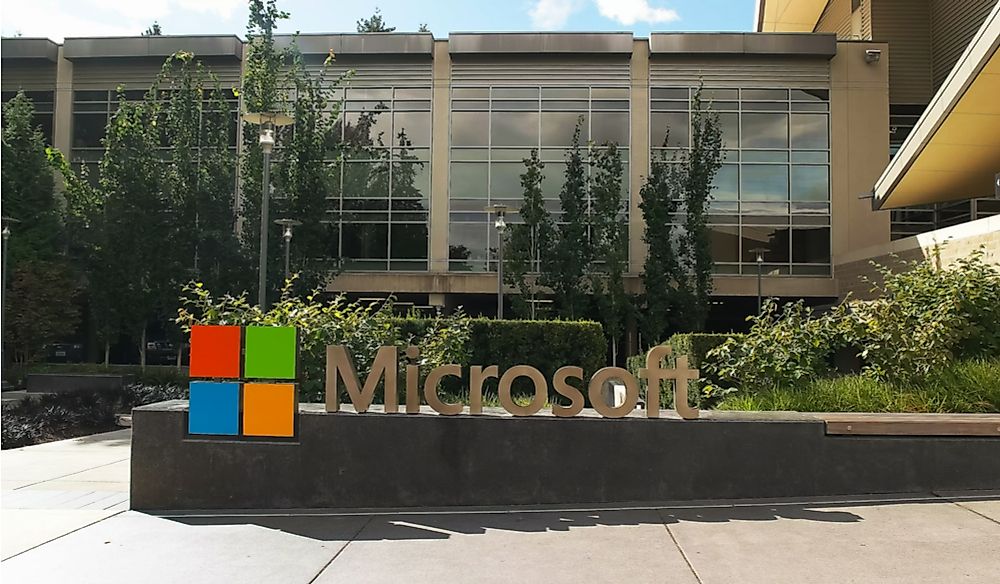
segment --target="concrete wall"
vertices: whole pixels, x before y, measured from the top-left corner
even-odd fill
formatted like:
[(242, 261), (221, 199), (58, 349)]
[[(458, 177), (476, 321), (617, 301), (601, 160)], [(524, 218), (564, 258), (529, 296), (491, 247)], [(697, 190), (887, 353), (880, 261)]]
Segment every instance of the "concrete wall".
[[(831, 188), (833, 236), (832, 259), (836, 266), (839, 257), (853, 250), (890, 242), (889, 213), (872, 211), (870, 198), (860, 198), (868, 193), (888, 162), (888, 97), (891, 54), (887, 59), (885, 44), (869, 42), (840, 42), (837, 54), (831, 61)], [(878, 49), (883, 51), (881, 60), (873, 63), (865, 62), (866, 49)], [(835, 266), (834, 275), (838, 274)]]
[(1000, 266), (1000, 216), (994, 216), (935, 231), (897, 240), (890, 243), (856, 250), (841, 257), (841, 262), (834, 267), (838, 274), (839, 296), (844, 298), (848, 293), (857, 298), (871, 298), (870, 285), (861, 280), (862, 276), (876, 280), (879, 275), (872, 262), (898, 269), (905, 269), (903, 262), (919, 261), (931, 258), (941, 267), (946, 267), (960, 258), (967, 257), (978, 250), (982, 251), (987, 262)]

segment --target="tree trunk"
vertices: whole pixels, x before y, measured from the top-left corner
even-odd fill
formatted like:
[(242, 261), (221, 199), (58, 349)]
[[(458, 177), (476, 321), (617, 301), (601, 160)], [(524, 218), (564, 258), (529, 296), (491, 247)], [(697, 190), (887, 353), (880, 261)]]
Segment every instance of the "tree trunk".
[(182, 368), (183, 342), (183, 337), (182, 335), (178, 342), (177, 352), (176, 359), (176, 367), (179, 372)]
[(109, 366), (110, 348), (110, 339), (106, 337), (104, 344), (104, 366), (107, 367)]
[(145, 371), (146, 365), (146, 326), (147, 325), (143, 324), (141, 332), (140, 351), (140, 366), (143, 371)]

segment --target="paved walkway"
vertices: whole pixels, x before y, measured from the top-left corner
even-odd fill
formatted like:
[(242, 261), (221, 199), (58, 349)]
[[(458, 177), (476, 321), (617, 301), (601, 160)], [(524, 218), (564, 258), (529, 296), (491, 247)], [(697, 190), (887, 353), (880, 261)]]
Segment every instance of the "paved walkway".
[(127, 510), (129, 432), (125, 431), (2, 452), (2, 557), (0, 575), (5, 583), (228, 582), (298, 583), (369, 582), (543, 582), (547, 584), (591, 582), (740, 583), (997, 583), (1000, 572), (1000, 493), (926, 493), (904, 498), (875, 497), (867, 501), (763, 501), (662, 505), (612, 509), (494, 509), (372, 513), (270, 514), (155, 516)]

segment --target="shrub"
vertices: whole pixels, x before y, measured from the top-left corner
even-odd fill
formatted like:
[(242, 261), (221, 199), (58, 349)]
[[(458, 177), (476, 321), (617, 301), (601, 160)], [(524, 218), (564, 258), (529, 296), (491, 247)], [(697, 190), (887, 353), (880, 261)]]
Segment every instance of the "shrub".
[(900, 272), (875, 264), (882, 276), (882, 284), (874, 284), (873, 289), (879, 297), (871, 301), (852, 301), (844, 329), (852, 342), (861, 349), (859, 353), (866, 373), (878, 379), (899, 382), (911, 381), (927, 375), (955, 358), (986, 356), (1000, 354), (1000, 268), (984, 263), (982, 250), (975, 252), (946, 268), (938, 268), (939, 252), (934, 250), (935, 257), (927, 260), (904, 263), (907, 269)]
[(705, 354), (705, 373), (723, 387), (732, 386), (741, 390), (758, 390), (781, 385), (791, 385), (810, 380), (830, 371), (831, 355), (846, 341), (841, 324), (844, 308), (840, 307), (819, 317), (814, 317), (812, 310), (801, 301), (790, 303), (779, 309), (774, 300), (767, 300), (762, 308), (760, 315), (748, 317), (752, 327), (746, 335), (730, 338)]
[(709, 351), (722, 344), (731, 338), (741, 338), (741, 334), (697, 333), (676, 333), (667, 342), (672, 348), (675, 355), (686, 355), (689, 361), (689, 365), (694, 368), (701, 368), (706, 362), (706, 356)]
[(147, 365), (144, 370), (140, 365), (107, 365), (92, 363), (55, 363), (53, 364), (38, 364), (29, 369), (29, 373), (60, 373), (64, 374), (79, 373), (90, 373), (121, 374), (129, 377), (132, 383), (147, 385), (186, 385), (188, 381), (188, 371), (187, 367), (178, 368), (170, 365)]

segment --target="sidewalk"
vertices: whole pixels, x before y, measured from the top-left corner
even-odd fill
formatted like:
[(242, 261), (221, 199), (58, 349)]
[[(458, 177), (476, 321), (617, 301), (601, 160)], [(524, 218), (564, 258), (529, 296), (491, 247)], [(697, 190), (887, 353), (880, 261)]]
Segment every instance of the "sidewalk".
[(2, 560), (0, 572), (4, 582), (273, 582), (277, 583), (388, 582), (558, 582), (781, 583), (835, 582), (880, 583), (995, 582), (1000, 570), (1000, 492), (916, 494), (906, 498), (871, 497), (868, 501), (763, 501), (669, 504), (610, 509), (482, 509), (294, 514), (191, 514), (163, 517), (127, 511), (128, 430), (103, 435), (2, 452)]

